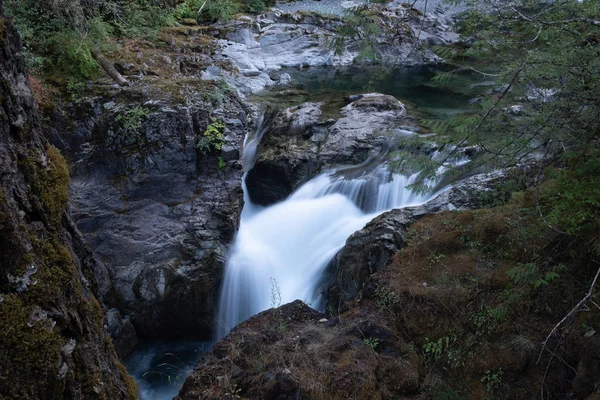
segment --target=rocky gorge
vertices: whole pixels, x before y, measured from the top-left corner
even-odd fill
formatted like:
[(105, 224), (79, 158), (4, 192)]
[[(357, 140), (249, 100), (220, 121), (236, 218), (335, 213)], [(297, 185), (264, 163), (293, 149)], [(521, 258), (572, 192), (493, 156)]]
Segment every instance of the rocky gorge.
[[(340, 18), (314, 15), (287, 14), (276, 11), (254, 17), (241, 17), (226, 24), (207, 27), (192, 25), (166, 29), (161, 33), (159, 45), (142, 42), (123, 49), (117, 68), (133, 83), (131, 87), (117, 88), (109, 84), (95, 84), (95, 96), (86, 96), (53, 108), (46, 121), (49, 139), (63, 152), (72, 166), (70, 190), (72, 214), (88, 243), (106, 262), (108, 273), (100, 277), (102, 296), (110, 309), (108, 328), (122, 357), (130, 351), (138, 335), (144, 338), (207, 339), (212, 333), (215, 304), (228, 247), (237, 229), (242, 205), (241, 176), (241, 149), (244, 136), (256, 126), (258, 109), (244, 100), (247, 95), (269, 86), (289, 84), (289, 75), (276, 71), (283, 66), (343, 65), (358, 57), (351, 45), (342, 58), (334, 55), (325, 38), (331, 35)], [(319, 154), (304, 154), (300, 148), (284, 148), (278, 151), (303, 160), (304, 167), (289, 158), (269, 163), (270, 172), (280, 164), (306, 169), (306, 173), (288, 180), (289, 188), (269, 200), (282, 200), (296, 186), (327, 166), (360, 162), (384, 143), (382, 137), (356, 151), (356, 142), (368, 142), (369, 132), (390, 127), (401, 115), (402, 104), (392, 97), (368, 97), (346, 108), (347, 116), (332, 126), (326, 143), (313, 145), (321, 147)], [(249, 173), (249, 194), (260, 191), (268, 197), (279, 185), (254, 180), (256, 175), (268, 180), (276, 173), (263, 171), (265, 153), (261, 152), (256, 165)], [(199, 150), (198, 144), (211, 124), (219, 126), (219, 149)], [(383, 15), (415, 24), (421, 20), (400, 5), (379, 10)], [(406, 64), (435, 64), (441, 61), (428, 51), (419, 49)], [(416, 42), (408, 34), (393, 32), (393, 36), (412, 46)], [(435, 27), (434, 19), (426, 23), (433, 33), (446, 32), (448, 26)], [(287, 129), (284, 125), (270, 129), (269, 137)], [(321, 113), (315, 109), (311, 121), (316, 124)], [(360, 110), (372, 120), (361, 120)], [(315, 35), (305, 35), (306, 30), (313, 30)], [(348, 135), (344, 129), (357, 129)], [(276, 123), (284, 124), (281, 115)], [(346, 154), (337, 153), (344, 147)]]
[[(340, 90), (332, 84), (317, 94), (295, 76), (320, 66), (333, 75), (350, 67), (371, 71), (357, 32), (339, 41), (344, 16), (274, 9), (204, 25), (189, 19), (162, 29), (155, 40), (125, 39), (109, 61), (127, 83), (123, 86), (105, 78), (89, 83), (83, 91), (55, 97), (26, 74), (17, 34), (6, 19), (2, 18), (2, 103), (6, 129), (0, 134), (0, 228), (0, 318), (3, 326), (16, 325), (14, 330), (1, 330), (0, 397), (15, 398), (91, 398), (136, 398), (134, 383), (121, 363), (141, 344), (158, 342), (173, 359), (136, 374), (142, 399), (178, 397), (182, 399), (529, 398), (538, 392), (530, 383), (540, 381), (559, 397), (594, 398), (598, 385), (598, 339), (590, 330), (598, 318), (590, 317), (574, 328), (574, 339), (554, 351), (563, 362), (539, 366), (534, 354), (555, 321), (552, 312), (564, 313), (581, 291), (581, 284), (565, 280), (544, 295), (524, 290), (510, 277), (514, 265), (527, 265), (529, 254), (551, 253), (561, 238), (550, 230), (527, 231), (540, 204), (537, 180), (518, 181), (519, 193), (496, 204), (495, 196), (519, 174), (532, 175), (534, 155), (507, 169), (484, 172), (477, 163), (480, 145), (445, 149), (422, 120), (439, 120), (472, 107), (476, 96), (494, 85), (477, 77), (460, 88), (443, 87), (430, 77), (446, 63), (435, 48), (467, 48), (471, 42), (453, 31), (454, 18), (439, 7), (425, 14), (408, 4), (394, 1), (366, 6), (379, 25), (370, 49), (382, 64), (406, 73), (417, 95), (392, 88), (393, 73), (375, 90), (368, 80)], [(418, 167), (398, 166), (405, 155), (438, 161), (440, 170), (463, 164), (462, 173), (431, 182), (426, 194), (411, 186), (421, 177)], [(189, 361), (168, 348), (174, 341), (189, 342), (196, 353)], [(145, 387), (151, 374), (168, 390), (158, 395)], [(237, 318), (227, 320), (229, 286), (235, 295)], [(436, 110), (414, 101), (418, 95), (434, 102), (453, 99)], [(41, 364), (47, 375), (41, 384), (30, 378)], [(213, 342), (195, 365), (200, 340)], [(294, 261), (301, 255), (320, 267), (314, 270)], [(560, 251), (556, 263), (578, 265)], [(231, 284), (234, 267), (242, 268), (241, 279)], [(325, 246), (324, 253), (309, 254), (316, 242)], [(42, 347), (47, 350), (39, 358), (26, 355)], [(276, 250), (290, 235), (298, 241)], [(299, 292), (292, 283), (311, 281)], [(22, 368), (11, 369), (24, 353)]]

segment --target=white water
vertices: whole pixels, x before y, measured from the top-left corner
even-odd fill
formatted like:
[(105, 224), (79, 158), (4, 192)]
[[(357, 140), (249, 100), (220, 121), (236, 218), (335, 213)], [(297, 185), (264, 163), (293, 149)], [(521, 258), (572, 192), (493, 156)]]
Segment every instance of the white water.
[[(356, 175), (356, 168), (339, 171), (331, 171), (318, 176), (302, 186), (286, 200), (265, 208), (252, 204), (248, 196), (244, 182), (245, 204), (238, 232), (227, 263), (216, 325), (215, 340), (223, 337), (238, 323), (260, 312), (278, 304), (272, 304), (272, 290), (276, 289), (281, 297), (274, 302), (283, 304), (299, 299), (315, 307), (321, 304), (320, 286), (326, 268), (351, 234), (362, 228), (374, 217), (390, 209), (422, 204), (433, 198), (435, 194), (419, 195), (405, 187), (414, 182), (417, 174), (410, 177), (389, 173), (385, 164), (373, 169), (359, 173), (359, 177), (351, 178), (343, 175)], [(255, 136), (246, 139), (244, 162), (246, 169), (252, 164), (257, 145), (262, 135), (262, 126)]]

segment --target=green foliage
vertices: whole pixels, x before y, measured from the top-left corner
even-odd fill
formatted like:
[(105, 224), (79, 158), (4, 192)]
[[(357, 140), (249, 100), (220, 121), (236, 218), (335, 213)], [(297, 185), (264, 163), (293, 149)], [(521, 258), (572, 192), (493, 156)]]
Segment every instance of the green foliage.
[(501, 367), (496, 370), (486, 370), (485, 374), (481, 380), (486, 386), (487, 391), (491, 394), (498, 386), (502, 384), (502, 380), (503, 372)]
[[(244, 0), (240, 1), (232, 0), (184, 0), (176, 9), (174, 14), (178, 19), (187, 18), (191, 18), (209, 22), (222, 21), (226, 21), (232, 18), (235, 14), (242, 13), (248, 13), (255, 14), (263, 12), (269, 7), (274, 5), (275, 1), (251, 0)], [(198, 13), (201, 8), (200, 16)]]
[(375, 296), (376, 302), (378, 306), (381, 311), (387, 311), (394, 314), (396, 308), (399, 303), (398, 297), (394, 291), (390, 288), (386, 286), (378, 286), (375, 292)]
[(204, 100), (209, 102), (216, 106), (222, 104), (226, 99), (226, 98), (232, 94), (232, 90), (224, 79), (221, 79), (217, 81), (216, 85), (212, 91), (207, 91), (204, 95)]
[(560, 264), (544, 272), (541, 271), (536, 263), (527, 263), (523, 264), (517, 264), (517, 266), (507, 271), (508, 276), (511, 278), (516, 285), (527, 284), (531, 284), (534, 289), (547, 285), (552, 281), (560, 277), (560, 273), (566, 270), (566, 266)]
[(111, 21), (119, 35), (123, 37), (146, 37), (156, 35), (160, 28), (165, 26), (174, 25), (176, 21), (173, 10), (169, 10), (162, 7), (156, 2), (149, 0), (136, 0), (125, 2), (120, 12), (121, 16)]
[(110, 52), (116, 48), (116, 41), (119, 37), (148, 36), (155, 34), (160, 27), (174, 24), (173, 11), (162, 7), (154, 1), (146, 0), (121, 1), (117, 0), (99, 0), (91, 2), (84, 0), (8, 0), (4, 2), (6, 14), (14, 20), (24, 42), (28, 65), (37, 72), (61, 81), (79, 81), (92, 79), (98, 76), (99, 67), (93, 56), (94, 52)]
[(429, 267), (431, 268), (433, 267), (438, 266), (442, 263), (446, 256), (443, 254), (435, 252), (434, 252), (430, 255), (429, 260)]
[(375, 338), (366, 338), (362, 341), (367, 345), (369, 346), (374, 350), (375, 350), (379, 344), (379, 339)]
[(151, 111), (147, 108), (139, 106), (128, 110), (118, 115), (115, 120), (120, 123), (123, 130), (126, 136), (130, 138), (135, 138), (139, 137), (140, 133), (140, 129), (143, 123), (148, 117)]
[(330, 46), (334, 49), (336, 55), (342, 54), (346, 46), (349, 42), (358, 44), (359, 48), (359, 59), (375, 61), (380, 59), (380, 54), (377, 49), (377, 38), (383, 31), (378, 21), (377, 15), (367, 5), (364, 5), (352, 8), (346, 11), (343, 17), (344, 23), (337, 28), (337, 36), (330, 42)]
[[(477, 38), (473, 45), (461, 54), (463, 65), (459, 70), (438, 74), (437, 82), (451, 82), (459, 78), (461, 71), (482, 71), (486, 78), (496, 80), (497, 89), (481, 95), (472, 112), (424, 123), (436, 136), (435, 140), (443, 157), (434, 161), (427, 157), (400, 161), (416, 163), (423, 170), (421, 184), (426, 186), (429, 179), (440, 175), (439, 166), (445, 165), (444, 176), (460, 176), (467, 167), (488, 171), (514, 166), (528, 160), (541, 164), (539, 173), (534, 175), (534, 184), (538, 186), (550, 179), (554, 181), (535, 197), (537, 213), (547, 226), (586, 243), (596, 257), (600, 254), (600, 237), (596, 234), (600, 229), (600, 142), (598, 138), (600, 126), (600, 60), (598, 56), (600, 1), (562, 1), (560, 7), (541, 0), (518, 0), (514, 2), (497, 4), (496, 12), (486, 12), (488, 7), (483, 0), (455, 1), (468, 7), (460, 26), (462, 34)], [(453, 169), (448, 162), (457, 157), (457, 148), (467, 146), (477, 149), (477, 157), (467, 166)], [(500, 196), (481, 199), (491, 205), (496, 205), (511, 199), (510, 189)], [(542, 286), (555, 276), (551, 273), (537, 282)], [(423, 143), (431, 139), (415, 138)]]
[(218, 162), (218, 167), (220, 170), (224, 170), (224, 169), (226, 165), (226, 163), (222, 157), (219, 157)]
[(425, 341), (422, 347), (422, 358), (425, 364), (430, 364), (436, 361), (444, 360), (446, 362), (453, 368), (460, 364), (460, 359), (457, 352), (453, 347), (453, 345), (456, 341), (456, 334), (452, 334), (440, 338), (436, 341), (431, 341), (426, 336)]
[(197, 144), (197, 148), (204, 154), (208, 154), (214, 151), (220, 151), (224, 142), (225, 137), (224, 132), (225, 127), (223, 123), (218, 121), (215, 121), (207, 126), (207, 128), (199, 139)]
[(494, 308), (490, 307), (486, 307), (484, 311), (474, 312), (471, 318), (477, 330), (481, 333), (485, 335), (493, 333), (497, 331), (499, 327), (500, 322), (504, 316), (505, 310), (500, 306)]

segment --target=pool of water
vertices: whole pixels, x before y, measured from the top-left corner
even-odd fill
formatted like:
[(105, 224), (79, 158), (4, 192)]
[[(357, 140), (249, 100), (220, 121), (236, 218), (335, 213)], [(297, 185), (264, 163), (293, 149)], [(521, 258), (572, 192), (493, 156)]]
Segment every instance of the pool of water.
[(304, 69), (282, 69), (292, 77), (292, 86), (264, 91), (254, 96), (252, 100), (261, 103), (269, 103), (289, 107), (309, 101), (314, 102), (320, 101), (324, 102), (322, 109), (326, 118), (339, 116), (339, 109), (349, 103), (348, 96), (362, 93), (377, 92), (392, 95), (405, 103), (409, 111), (409, 117), (416, 119), (426, 118), (431, 119), (443, 119), (449, 116), (468, 111), (477, 95), (495, 85), (494, 81), (482, 80), (481, 75), (470, 73), (457, 74), (451, 83), (437, 81), (433, 79), (439, 74), (439, 70), (427, 68), (398, 68), (391, 70), (378, 67), (359, 66), (353, 67), (328, 68), (324, 67)]
[(125, 361), (126, 368), (136, 381), (140, 400), (170, 400), (177, 395), (186, 378), (191, 372), (199, 357), (210, 348), (210, 342), (170, 341), (147, 341), (139, 344), (131, 355)]

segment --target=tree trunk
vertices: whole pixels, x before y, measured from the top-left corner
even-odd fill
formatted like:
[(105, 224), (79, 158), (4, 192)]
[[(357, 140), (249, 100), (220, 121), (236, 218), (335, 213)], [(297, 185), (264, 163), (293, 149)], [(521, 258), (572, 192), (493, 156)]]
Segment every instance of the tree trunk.
[(132, 84), (124, 78), (114, 67), (112, 63), (103, 55), (97, 51), (93, 51), (93, 55), (96, 60), (100, 65), (105, 72), (115, 81), (122, 86), (129, 86)]

